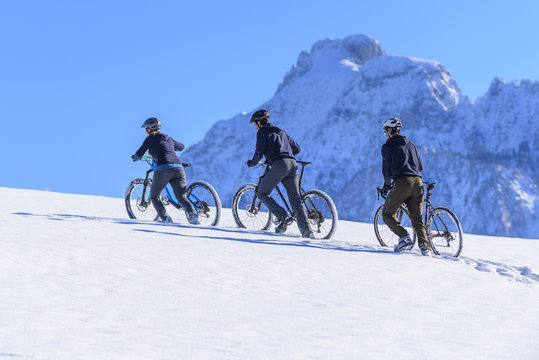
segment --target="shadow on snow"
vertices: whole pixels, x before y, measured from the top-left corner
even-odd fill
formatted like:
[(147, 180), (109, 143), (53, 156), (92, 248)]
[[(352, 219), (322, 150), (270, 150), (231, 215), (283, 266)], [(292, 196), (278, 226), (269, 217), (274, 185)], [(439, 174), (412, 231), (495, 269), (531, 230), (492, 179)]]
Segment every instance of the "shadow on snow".
[[(170, 236), (191, 237), (214, 240), (222, 240), (262, 245), (290, 246), (316, 249), (340, 251), (370, 253), (390, 255), (405, 255), (422, 256), (416, 252), (395, 253), (390, 249), (379, 246), (352, 244), (348, 242), (334, 239), (328, 240), (319, 239), (309, 240), (296, 237), (291, 237), (262, 231), (252, 232), (239, 228), (235, 229), (219, 227), (186, 225), (174, 223), (170, 225), (151, 221), (131, 220), (71, 214), (52, 214), (44, 215), (22, 212), (14, 213), (14, 215), (39, 217), (54, 221), (79, 220), (105, 222), (131, 226), (136, 225), (151, 226), (155, 229), (145, 229), (136, 228), (132, 231), (160, 234)], [(532, 269), (526, 266), (514, 266), (487, 260), (464, 257), (457, 258), (436, 256), (435, 259), (458, 262), (468, 265), (481, 272), (494, 272), (510, 280), (527, 283), (539, 282), (539, 275), (532, 272)], [(155, 227), (160, 227), (209, 231), (239, 235), (264, 236), (264, 238), (248, 238), (225, 236), (213, 236), (202, 234), (192, 234), (188, 235), (170, 231), (156, 230)]]

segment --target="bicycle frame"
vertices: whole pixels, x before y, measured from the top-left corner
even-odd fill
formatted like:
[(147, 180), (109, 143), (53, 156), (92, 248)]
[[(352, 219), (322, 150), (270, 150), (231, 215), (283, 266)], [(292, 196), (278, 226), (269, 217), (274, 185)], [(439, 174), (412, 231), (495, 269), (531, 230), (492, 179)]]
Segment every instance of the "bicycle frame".
[[(142, 196), (143, 201), (142, 204), (147, 206), (146, 196), (146, 192), (149, 188), (148, 184), (149, 182), (150, 174), (155, 171), (156, 165), (155, 161), (151, 160), (151, 163), (149, 159), (143, 159), (151, 166), (149, 170), (147, 170), (144, 182), (144, 186)], [(171, 204), (178, 209), (182, 209), (182, 205), (178, 202), (170, 188), (170, 184), (167, 184), (164, 189), (167, 197), (166, 201)], [(188, 195), (188, 199), (195, 207), (195, 202), (190, 198), (193, 197), (197, 201), (201, 201), (193, 194)], [(182, 163), (183, 168), (191, 166), (191, 164), (187, 163)], [(164, 197), (161, 198), (165, 201)]]
[[(427, 183), (427, 192), (425, 196), (425, 208), (424, 223), (426, 227), (428, 221), (429, 213), (433, 213), (434, 207), (430, 201), (431, 195), (432, 195), (430, 191), (435, 187), (436, 181)], [(427, 234), (430, 237), (446, 237), (448, 232), (447, 228), (448, 228), (446, 224), (440, 216), (437, 216), (439, 221), (444, 228), (444, 231), (440, 232), (437, 221), (433, 221), (434, 226), (436, 227), (436, 231), (437, 235)]]
[[(256, 203), (258, 191), (258, 188), (262, 179), (267, 173), (271, 167), (271, 164), (267, 164), (263, 175), (259, 179), (258, 183), (255, 189), (255, 195), (252, 202), (250, 212), (254, 212), (257, 213), (260, 209), (262, 203), (260, 199), (257, 206)], [(304, 170), (306, 165), (311, 164), (310, 162), (297, 161), (302, 166), (298, 182), (299, 188), (300, 198), (304, 199), (302, 198), (305, 192), (302, 186), (302, 179), (304, 174)], [(293, 214), (293, 212), (285, 198), (278, 184), (275, 189), (277, 193), (283, 202), (286, 208), (288, 213)], [(315, 207), (311, 200), (310, 199), (312, 207)]]

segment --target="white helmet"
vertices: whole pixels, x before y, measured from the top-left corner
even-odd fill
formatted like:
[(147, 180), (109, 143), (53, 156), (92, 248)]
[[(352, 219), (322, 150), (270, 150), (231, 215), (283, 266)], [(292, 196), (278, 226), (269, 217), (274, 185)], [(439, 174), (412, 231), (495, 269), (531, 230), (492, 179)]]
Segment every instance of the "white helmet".
[(400, 119), (396, 117), (392, 117), (385, 120), (384, 121), (382, 127), (382, 129), (391, 128), (401, 128), (402, 124)]

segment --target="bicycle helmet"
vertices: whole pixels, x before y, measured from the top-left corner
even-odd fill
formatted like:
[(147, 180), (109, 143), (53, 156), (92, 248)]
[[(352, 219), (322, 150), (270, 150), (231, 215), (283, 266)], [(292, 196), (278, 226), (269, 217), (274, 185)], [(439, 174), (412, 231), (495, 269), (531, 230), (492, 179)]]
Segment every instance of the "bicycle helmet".
[(401, 128), (402, 124), (400, 119), (396, 117), (392, 117), (385, 120), (384, 121), (382, 127), (382, 129), (391, 128)]
[(160, 130), (161, 126), (160, 122), (157, 118), (153, 117), (150, 117), (143, 123), (141, 127), (144, 128), (148, 128), (152, 131)]
[(266, 124), (268, 121), (270, 116), (268, 111), (264, 109), (260, 109), (254, 113), (253, 114), (250, 120), (250, 123), (257, 122), (261, 122), (259, 123)]

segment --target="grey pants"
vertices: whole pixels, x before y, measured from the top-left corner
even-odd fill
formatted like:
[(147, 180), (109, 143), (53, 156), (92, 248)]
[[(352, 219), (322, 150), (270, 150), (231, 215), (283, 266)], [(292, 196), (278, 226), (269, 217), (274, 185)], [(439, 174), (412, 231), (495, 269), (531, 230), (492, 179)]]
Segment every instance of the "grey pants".
[(152, 182), (150, 192), (150, 198), (159, 216), (163, 219), (167, 216), (165, 208), (160, 199), (160, 195), (166, 185), (170, 183), (176, 198), (186, 212), (191, 213), (196, 212), (193, 206), (186, 196), (186, 176), (183, 168), (170, 168), (170, 169), (155, 171)]
[(295, 159), (285, 158), (273, 162), (270, 170), (261, 179), (258, 189), (258, 196), (266, 206), (278, 219), (282, 219), (287, 216), (287, 211), (276, 202), (270, 195), (270, 194), (281, 181), (286, 190), (290, 204), (296, 216), (298, 227), (302, 235), (310, 230), (305, 209), (302, 204), (299, 192), (298, 175), (298, 167)]

